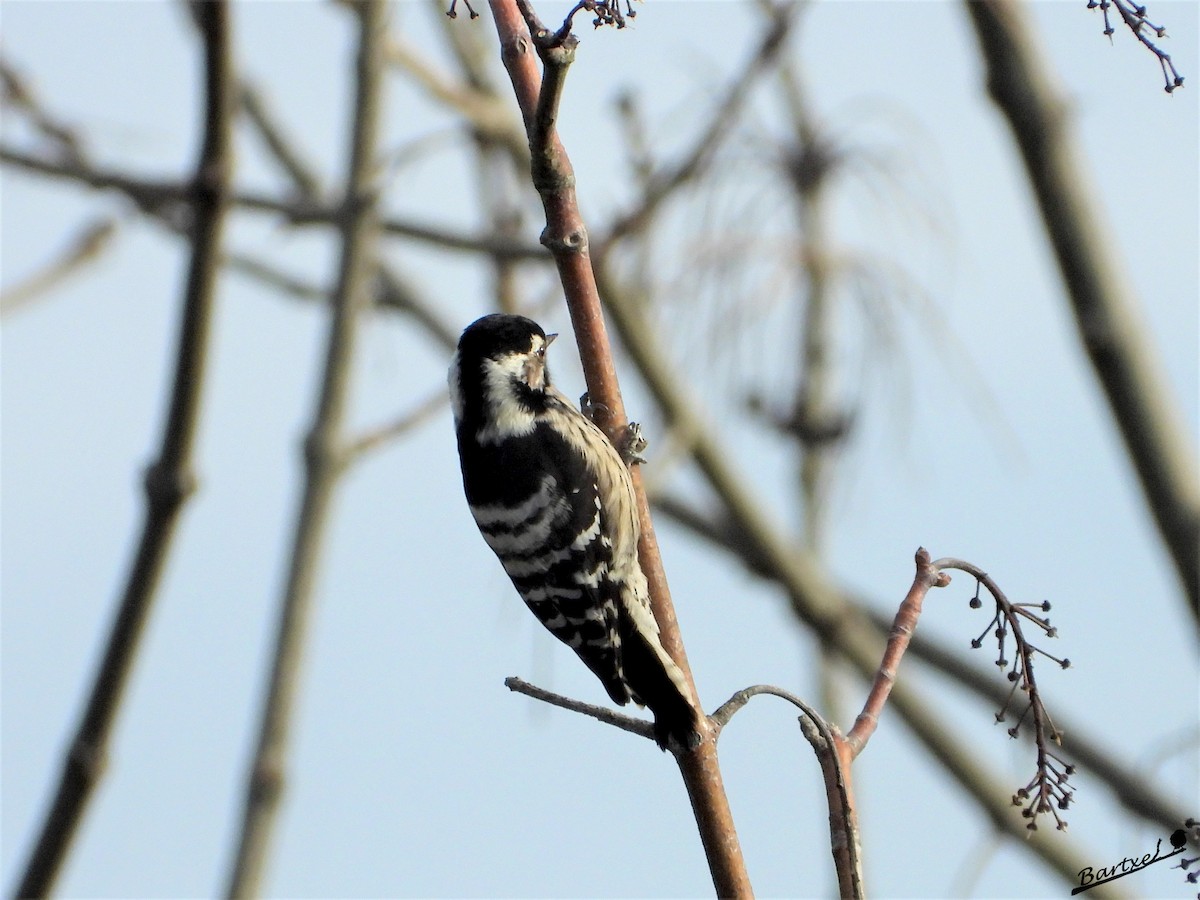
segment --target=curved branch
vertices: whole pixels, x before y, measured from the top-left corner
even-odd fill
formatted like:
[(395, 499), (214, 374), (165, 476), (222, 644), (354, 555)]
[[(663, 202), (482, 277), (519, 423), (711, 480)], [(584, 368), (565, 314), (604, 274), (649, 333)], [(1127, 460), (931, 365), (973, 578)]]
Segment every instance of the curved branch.
[(839, 883), (839, 897), (862, 898), (866, 896), (862, 872), (861, 843), (850, 774), (851, 752), (845, 738), (809, 705), (792, 693), (771, 685), (756, 685), (737, 692), (710, 717), (718, 735), (731, 718), (755, 696), (768, 695), (779, 697), (799, 708), (803, 714), (800, 718), (802, 732), (814, 750), (822, 770), (830, 816), (831, 848)]
[[(797, 617), (865, 677), (874, 677), (883, 649), (882, 633), (873, 626), (864, 611), (851, 603), (812, 559), (795, 553), (792, 545), (764, 514), (764, 508), (732, 465), (728, 452), (704, 421), (702, 404), (689, 394), (669, 366), (668, 356), (656, 342), (643, 308), (625, 291), (605, 264), (596, 269), (615, 326), (667, 422), (686, 445), (698, 468), (720, 500), (733, 544), (743, 549), (753, 566), (781, 584)], [(1053, 867), (1066, 880), (1073, 882), (1078, 871), (1088, 864), (1086, 856), (1066, 840), (1026, 842), (1027, 833), (1012, 814), (1011, 793), (977, 758), (914, 689), (902, 683), (893, 688), (889, 702), (930, 753), (974, 799), (999, 831), (1017, 839)]]
[[(1062, 730), (1070, 736), (1065, 754), (1106, 785), (1120, 804), (1133, 814), (1169, 832), (1188, 816), (1185, 809), (1148, 783), (1145, 775), (1120, 764), (1113, 755), (1087, 735), (1087, 727), (1060, 716)], [(653, 498), (656, 509), (695, 534), (737, 557), (750, 573), (776, 582), (787, 589), (760, 550), (743, 535), (726, 524), (718, 525), (684, 504), (665, 496)], [(968, 664), (961, 655), (925, 635), (915, 634), (908, 652), (986, 702), (1002, 706), (1010, 693), (1007, 684)], [(868, 620), (877, 634), (886, 634), (893, 623), (892, 616), (871, 608), (876, 604), (842, 589), (844, 601), (854, 612)]]

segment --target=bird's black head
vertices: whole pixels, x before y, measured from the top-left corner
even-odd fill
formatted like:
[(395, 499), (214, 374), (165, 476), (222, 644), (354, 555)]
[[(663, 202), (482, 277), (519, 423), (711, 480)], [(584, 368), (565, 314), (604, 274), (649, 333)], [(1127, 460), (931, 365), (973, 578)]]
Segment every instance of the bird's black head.
[(466, 361), (488, 358), (496, 359), (509, 354), (530, 352), (535, 338), (546, 339), (545, 331), (535, 322), (523, 316), (502, 314), (491, 314), (478, 319), (466, 328), (460, 338), (458, 345), (459, 357)]
[(448, 376), (455, 421), (460, 424), (466, 419), (476, 420), (484, 428), (498, 427), (505, 431), (522, 431), (532, 427), (532, 416), (541, 406), (544, 393), (550, 382), (545, 360), (547, 347), (557, 335), (547, 335), (537, 323), (523, 316), (495, 314), (478, 319), (464, 330)]

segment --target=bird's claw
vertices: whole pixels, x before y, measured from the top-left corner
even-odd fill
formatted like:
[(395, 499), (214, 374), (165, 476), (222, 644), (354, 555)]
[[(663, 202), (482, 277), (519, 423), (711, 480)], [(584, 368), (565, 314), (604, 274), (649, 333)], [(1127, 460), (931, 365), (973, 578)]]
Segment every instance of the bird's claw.
[(579, 403), (581, 412), (596, 424), (599, 413), (609, 414), (610, 412), (607, 406), (601, 403), (593, 403), (590, 398), (590, 393), (586, 391), (580, 396)]
[(621, 455), (628, 466), (647, 462), (642, 454), (650, 444), (645, 437), (639, 423), (631, 422), (627, 426), (626, 433), (620, 449)]
[[(631, 421), (626, 427), (626, 432), (623, 439), (617, 447), (627, 465), (645, 463), (646, 459), (641, 455), (650, 444), (642, 432), (641, 424)], [(579, 402), (582, 414), (598, 425), (597, 419), (600, 414), (611, 415), (609, 408), (601, 403), (592, 403), (589, 392), (584, 392), (581, 396)]]

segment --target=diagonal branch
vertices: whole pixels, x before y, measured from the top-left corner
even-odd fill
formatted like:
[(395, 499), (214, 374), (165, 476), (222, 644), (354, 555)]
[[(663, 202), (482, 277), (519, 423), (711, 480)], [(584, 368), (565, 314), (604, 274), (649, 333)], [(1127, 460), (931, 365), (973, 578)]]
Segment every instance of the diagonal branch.
[(322, 384), (304, 447), (305, 481), (280, 612), (274, 655), (260, 724), (256, 751), (248, 774), (238, 848), (226, 891), (231, 898), (262, 894), (262, 875), (284, 783), (284, 765), (302, 655), (323, 538), (335, 487), (345, 466), (344, 423), (359, 314), (368, 304), (376, 267), (375, 246), (379, 230), (378, 201), (381, 179), (376, 153), (383, 82), (383, 48), (386, 26), (386, 6), (379, 0), (349, 6), (358, 20), (359, 42), (356, 68), (357, 84), (349, 166), (340, 220), (342, 251), (327, 342)]
[(1181, 413), (1172, 401), (1132, 290), (1128, 287), (1119, 256), (1119, 245), (1104, 233), (1102, 215), (1081, 172), (1079, 151), (1073, 142), (1065, 105), (1040, 63), (1020, 5), (994, 0), (970, 0), (966, 4), (988, 72), (988, 91), (1009, 123), (1024, 162), (1075, 316), (1079, 336), (1121, 435), (1162, 539), (1171, 556), (1198, 627), (1200, 623), (1200, 481), (1195, 464), (1196, 450), (1183, 426)]
[(665, 202), (682, 186), (696, 180), (707, 170), (722, 142), (736, 124), (752, 93), (752, 89), (763, 76), (772, 71), (787, 43), (801, 5), (791, 2), (771, 5), (767, 12), (767, 24), (750, 58), (727, 88), (710, 117), (708, 126), (688, 152), (678, 160), (650, 175), (642, 197), (636, 207), (616, 218), (598, 242), (598, 256), (608, 252), (614, 242), (645, 228)]
[(939, 571), (939, 567), (931, 562), (930, 555), (924, 548), (919, 548), (915, 557), (916, 571), (913, 583), (898, 611), (889, 632), (886, 650), (876, 673), (866, 701), (852, 729), (845, 737), (851, 757), (855, 758), (862, 752), (874, 731), (889, 696), (895, 685), (900, 661), (908, 648), (916, 630), (917, 622), (925, 596), (932, 587), (944, 587), (950, 583), (950, 577)]
[(89, 264), (98, 260), (110, 245), (117, 230), (117, 221), (111, 217), (105, 217), (85, 225), (59, 256), (15, 285), (6, 288), (0, 296), (0, 315), (8, 316), (17, 310), (26, 307)]
[(295, 143), (282, 133), (265, 98), (257, 87), (248, 81), (242, 81), (239, 92), (239, 105), (272, 157), (287, 176), (293, 188), (301, 197), (315, 201), (321, 197), (320, 181), (310, 165), (302, 158)]
[[(556, 113), (544, 98), (555, 97), (560, 88), (546, 88), (542, 81), (560, 85), (572, 51), (567, 40), (545, 42), (541, 57), (546, 74), (540, 79), (534, 58), (535, 42), (547, 35), (523, 0), (490, 0), (504, 64), (512, 82), (531, 143), (533, 181), (543, 203), (547, 225), (541, 239), (555, 258), (581, 355), (581, 362), (591, 399), (610, 413), (603, 423), (611, 439), (619, 436), (627, 421), (619, 389), (588, 248), (588, 237), (576, 201), (573, 170), (553, 123)], [(693, 808), (718, 895), (748, 897), (752, 892), (718, 766), (714, 736), (706, 726), (697, 747), (675, 753)], [(663, 645), (679, 665), (695, 696), (695, 688), (678, 629), (640, 475), (636, 468), (633, 472), (641, 524), (640, 561), (647, 578)], [(532, 22), (527, 24), (517, 4), (522, 3)]]
[(21, 897), (47, 896), (52, 888), (95, 787), (103, 773), (109, 738), (182, 507), (196, 486), (192, 457), (199, 415), (224, 218), (230, 187), (232, 165), (231, 142), (234, 99), (228, 3), (204, 3), (201, 15), (205, 66), (205, 116), (203, 142), (195, 174), (184, 195), (191, 215), (192, 250), (184, 296), (172, 393), (159, 456), (145, 473), (146, 511), (138, 547), (83, 716), (66, 757), (56, 794), (16, 893)]

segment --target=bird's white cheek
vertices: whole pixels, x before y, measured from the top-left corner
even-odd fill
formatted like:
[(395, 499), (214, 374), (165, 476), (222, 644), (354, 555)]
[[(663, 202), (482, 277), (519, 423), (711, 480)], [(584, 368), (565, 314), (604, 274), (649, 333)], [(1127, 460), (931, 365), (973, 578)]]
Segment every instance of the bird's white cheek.
[(476, 435), (481, 443), (498, 445), (508, 438), (529, 435), (536, 425), (535, 414), (520, 399), (512, 383), (515, 377), (519, 378), (523, 374), (522, 363), (518, 358), (486, 362), (484, 372), (485, 412), (485, 426)]

